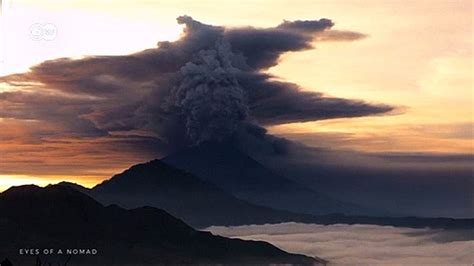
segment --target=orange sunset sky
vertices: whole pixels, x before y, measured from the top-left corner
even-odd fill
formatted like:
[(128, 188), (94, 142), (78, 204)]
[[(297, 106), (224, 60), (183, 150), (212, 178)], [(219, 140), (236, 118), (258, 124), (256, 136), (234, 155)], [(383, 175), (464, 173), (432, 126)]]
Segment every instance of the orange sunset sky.
[[(176, 17), (186, 14), (208, 25), (271, 27), (288, 20), (328, 18), (335, 22), (334, 30), (348, 30), (363, 33), (366, 37), (358, 40), (341, 42), (314, 40), (315, 49), (283, 54), (279, 64), (267, 70), (280, 79), (298, 84), (306, 90), (321, 92), (328, 95), (396, 106), (396, 110), (388, 114), (357, 118), (345, 118), (274, 126), (266, 128), (271, 133), (310, 145), (369, 152), (473, 154), (473, 28), (471, 0), (418, 0), (406, 1), (384, 0), (305, 0), (294, 1), (271, 0), (218, 1), (214, 0), (188, 1), (166, 1), (80, 0), (55, 1), (11, 0), (2, 2), (1, 32), (2, 36), (0, 76), (27, 72), (30, 67), (46, 60), (62, 57), (81, 58), (88, 55), (123, 55), (154, 47), (158, 41), (177, 40), (182, 32), (182, 25), (176, 24)], [(42, 131), (55, 132), (57, 125), (35, 121), (0, 117), (0, 191), (13, 185), (34, 183), (42, 185), (67, 180), (91, 186), (136, 163), (151, 159), (149, 155), (126, 150), (100, 138), (43, 138)], [(53, 41), (40, 41), (31, 39), (30, 28), (36, 23), (52, 23), (59, 32)], [(25, 89), (0, 82), (0, 93)], [(7, 108), (3, 105), (0, 96), (0, 108)]]

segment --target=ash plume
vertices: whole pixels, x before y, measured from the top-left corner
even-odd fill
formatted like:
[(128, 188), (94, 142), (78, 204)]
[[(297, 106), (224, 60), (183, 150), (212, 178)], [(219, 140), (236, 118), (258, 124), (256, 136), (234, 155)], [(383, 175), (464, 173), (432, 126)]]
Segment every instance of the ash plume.
[[(265, 71), (278, 63), (282, 53), (312, 49), (320, 36), (338, 41), (342, 38), (337, 34), (330, 34), (334, 22), (328, 19), (285, 21), (277, 26), (268, 28), (215, 26), (202, 23), (188, 16), (181, 16), (176, 21), (184, 26), (182, 38), (172, 42), (160, 42), (156, 47), (132, 54), (120, 56), (91, 56), (80, 59), (61, 58), (47, 61), (32, 67), (29, 72), (0, 77), (0, 81), (16, 88), (12, 91), (0, 92), (0, 118), (23, 121), (41, 121), (45, 127), (55, 128), (53, 136), (67, 138), (96, 137), (134, 141), (140, 137), (156, 143), (149, 147), (159, 147), (158, 155), (206, 141), (230, 141), (266, 146), (284, 142), (266, 134), (265, 126), (338, 118), (376, 115), (393, 111), (393, 106), (368, 103), (363, 101), (333, 97), (304, 89), (295, 84), (277, 80)], [(52, 135), (33, 131), (29, 133), (39, 142)]]
[(245, 97), (245, 92), (239, 84), (234, 74), (238, 70), (232, 66), (231, 56), (233, 56), (228, 43), (222, 42), (217, 42), (214, 49), (204, 50), (200, 51), (194, 60), (185, 64), (180, 70), (178, 74), (179, 79), (176, 85), (171, 89), (171, 95), (167, 98), (165, 106), (169, 106), (181, 110), (181, 114), (185, 122), (186, 132), (193, 143), (197, 144), (206, 141), (221, 141), (230, 138), (247, 116), (248, 108)]

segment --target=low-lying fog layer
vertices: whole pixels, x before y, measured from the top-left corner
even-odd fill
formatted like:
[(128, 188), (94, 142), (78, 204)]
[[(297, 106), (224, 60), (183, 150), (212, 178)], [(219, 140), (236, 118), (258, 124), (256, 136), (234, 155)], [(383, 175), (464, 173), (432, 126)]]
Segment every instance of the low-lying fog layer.
[(213, 226), (205, 229), (219, 235), (252, 240), (262, 240), (267, 241), (287, 251), (320, 257), (327, 260), (331, 263), (337, 263), (380, 264), (384, 263), (397, 264), (461, 264), (472, 265), (474, 261), (474, 231), (452, 231), (429, 229), (400, 228), (388, 226), (364, 225), (322, 225), (291, 223), (281, 223), (283, 224), (238, 226), (232, 227)]

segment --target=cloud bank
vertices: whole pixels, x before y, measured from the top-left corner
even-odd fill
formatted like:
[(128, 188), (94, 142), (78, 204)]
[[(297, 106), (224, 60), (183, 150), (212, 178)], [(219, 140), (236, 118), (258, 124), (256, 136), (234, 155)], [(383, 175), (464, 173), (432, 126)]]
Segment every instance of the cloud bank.
[(320, 257), (334, 264), (353, 264), (365, 265), (372, 264), (409, 265), (432, 264), (449, 265), (471, 265), (474, 260), (472, 252), (474, 248), (474, 232), (461, 232), (426, 229), (399, 228), (387, 226), (365, 225), (319, 225), (292, 223), (269, 225), (255, 225), (231, 227), (212, 227), (205, 229), (213, 233), (224, 236), (253, 240), (262, 240), (267, 241), (287, 251)]

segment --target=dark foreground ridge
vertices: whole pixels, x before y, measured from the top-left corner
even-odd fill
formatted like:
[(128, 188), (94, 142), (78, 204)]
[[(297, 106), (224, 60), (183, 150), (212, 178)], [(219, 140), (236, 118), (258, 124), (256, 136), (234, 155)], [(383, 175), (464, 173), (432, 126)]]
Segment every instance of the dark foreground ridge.
[[(159, 209), (148, 207), (126, 210), (115, 205), (105, 207), (90, 197), (68, 186), (52, 185), (45, 188), (30, 186), (14, 187), (0, 194), (0, 257), (9, 259), (13, 265), (34, 265), (39, 261), (63, 265), (67, 260), (67, 265), (162, 265), (185, 264), (284, 264), (311, 265), (324, 261), (300, 255), (290, 254), (262, 241), (247, 241), (216, 236), (208, 232), (197, 231), (178, 219)], [(40, 253), (46, 248), (56, 251), (60, 249), (97, 249), (97, 255), (20, 255), (20, 249), (39, 249)]]

